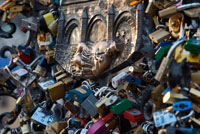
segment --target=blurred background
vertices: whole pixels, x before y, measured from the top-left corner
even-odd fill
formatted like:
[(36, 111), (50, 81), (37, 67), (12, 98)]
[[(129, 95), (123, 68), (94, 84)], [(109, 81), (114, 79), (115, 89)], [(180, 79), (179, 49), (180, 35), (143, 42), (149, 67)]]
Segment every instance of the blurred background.
[[(13, 34), (13, 38), (8, 39), (0, 38), (0, 50), (3, 46), (7, 45), (12, 46), (12, 45), (17, 46), (20, 44), (24, 43), (25, 44), (26, 42), (28, 37), (28, 33), (24, 33), (21, 31), (20, 30), (21, 23), (21, 19), (26, 18), (20, 14), (17, 14), (13, 20), (11, 21), (16, 24), (17, 28), (16, 32)], [(3, 98), (1, 95), (0, 100), (0, 113), (7, 112), (8, 112), (12, 111), (15, 107), (15, 102), (16, 100), (10, 97), (3, 96)], [(0, 58), (0, 68), (5, 66), (9, 64), (9, 58), (5, 59), (1, 57)], [(2, 29), (6, 29), (7, 28), (6, 25), (1, 22), (0, 23), (0, 27), (1, 25)], [(12, 127), (17, 127), (19, 124), (17, 120), (13, 125), (9, 126)], [(0, 4), (1, 4), (6, 0), (0, 0)]]

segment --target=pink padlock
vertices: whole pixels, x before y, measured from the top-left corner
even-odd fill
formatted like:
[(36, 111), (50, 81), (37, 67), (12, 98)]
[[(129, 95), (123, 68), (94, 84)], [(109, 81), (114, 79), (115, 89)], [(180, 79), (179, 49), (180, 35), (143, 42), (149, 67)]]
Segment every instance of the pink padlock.
[(107, 134), (108, 130), (105, 125), (105, 122), (101, 119), (99, 120), (95, 123), (88, 129), (87, 134)]

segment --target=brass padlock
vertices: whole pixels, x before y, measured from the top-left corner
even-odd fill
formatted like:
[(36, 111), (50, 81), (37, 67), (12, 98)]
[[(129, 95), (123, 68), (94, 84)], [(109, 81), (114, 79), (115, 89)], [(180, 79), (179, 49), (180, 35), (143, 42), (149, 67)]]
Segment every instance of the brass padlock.
[(162, 100), (163, 96), (162, 94), (164, 90), (164, 87), (162, 85), (158, 85), (151, 93), (151, 96), (153, 101), (155, 105), (155, 110), (158, 110), (162, 108), (163, 104)]
[(191, 92), (191, 94), (196, 96), (199, 97), (200, 97), (200, 91), (197, 90), (193, 88), (192, 87), (189, 91), (190, 94)]
[(140, 124), (136, 129), (133, 134), (146, 134), (145, 131), (144, 131), (142, 126)]
[(195, 123), (200, 126), (200, 120), (193, 117), (190, 119)]
[(69, 86), (73, 84), (73, 79), (69, 77), (66, 78), (63, 78), (62, 81), (64, 84), (66, 90), (71, 90), (69, 88), (71, 87)]
[(34, 73), (41, 77), (45, 77), (47, 72), (47, 70), (43, 67), (42, 67), (39, 65), (37, 65), (35, 69), (34, 71), (33, 69), (33, 73)]
[(155, 16), (156, 12), (156, 8), (152, 1), (149, 0), (149, 1), (148, 5), (145, 11), (146, 14), (149, 14), (147, 15), (151, 17)]
[(25, 5), (18, 5), (14, 6), (10, 8), (10, 12), (20, 12), (24, 10), (25, 9)]
[(64, 73), (64, 71), (62, 70), (59, 71), (54, 73), (54, 76), (55, 78)]
[(100, 100), (97, 101), (95, 105), (96, 105), (96, 108), (100, 116), (102, 117), (109, 113), (109, 106), (108, 108), (105, 104), (108, 100), (109, 99), (105, 97), (101, 97)]
[(176, 6), (173, 6), (169, 7), (160, 11), (159, 12), (159, 16), (162, 18), (168, 18), (176, 14), (178, 11), (177, 12), (177, 7)]
[(38, 0), (38, 2), (42, 4), (47, 6), (48, 5), (51, 3), (51, 0)]
[(169, 62), (169, 59), (165, 57), (164, 57), (161, 64), (157, 73), (156, 72), (155, 80), (160, 81), (161, 81), (162, 78), (166, 71), (167, 66)]
[(170, 35), (170, 33), (162, 28), (158, 29), (160, 30), (157, 30), (154, 32), (150, 34), (149, 35), (150, 39), (154, 41), (155, 43), (159, 43), (165, 39), (168, 39)]
[(65, 97), (65, 93), (66, 91), (64, 87), (64, 83), (60, 81), (61, 82), (58, 82), (53, 85), (52, 85), (49, 87), (48, 88), (49, 95), (53, 103), (54, 102), (57, 100)]
[(48, 51), (45, 53), (45, 57), (47, 61), (48, 64), (52, 64), (55, 63), (55, 51), (51, 50), (53, 51)]
[(194, 83), (200, 84), (200, 71), (196, 71), (198, 72), (193, 72), (191, 75), (191, 81), (196, 82)]
[(192, 108), (193, 108), (195, 112), (200, 113), (200, 106), (196, 105), (198, 104), (192, 103)]
[(191, 18), (196, 18), (200, 16), (200, 8), (198, 7), (196, 8), (187, 9), (183, 11), (185, 15), (189, 16)]
[(61, 81), (66, 78), (67, 78), (67, 74), (66, 73), (62, 73), (62, 74), (57, 76), (56, 79), (56, 81)]
[(187, 98), (183, 96), (185, 95), (178, 93), (174, 93), (168, 92), (164, 95), (163, 99), (163, 103), (172, 104), (178, 101), (179, 100)]
[(169, 21), (168, 25), (169, 23), (169, 30), (171, 34), (174, 38), (179, 38), (180, 34), (181, 26), (181, 24), (184, 18), (183, 14), (177, 14), (175, 15), (171, 17), (170, 16), (168, 23)]

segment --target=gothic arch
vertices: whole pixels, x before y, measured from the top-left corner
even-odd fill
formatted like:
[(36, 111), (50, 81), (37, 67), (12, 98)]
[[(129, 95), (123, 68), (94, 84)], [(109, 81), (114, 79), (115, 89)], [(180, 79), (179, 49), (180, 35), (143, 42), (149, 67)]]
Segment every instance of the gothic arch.
[[(99, 33), (95, 34), (93, 33), (95, 29), (94, 28), (93, 30), (94, 26), (103, 25), (103, 29), (100, 30), (106, 30), (101, 33), (103, 34), (107, 34), (107, 21), (105, 17), (100, 14), (97, 14), (93, 16), (90, 20), (88, 24), (86, 38), (87, 41), (90, 41), (90, 36), (98, 36)], [(97, 29), (98, 31), (98, 28)]]

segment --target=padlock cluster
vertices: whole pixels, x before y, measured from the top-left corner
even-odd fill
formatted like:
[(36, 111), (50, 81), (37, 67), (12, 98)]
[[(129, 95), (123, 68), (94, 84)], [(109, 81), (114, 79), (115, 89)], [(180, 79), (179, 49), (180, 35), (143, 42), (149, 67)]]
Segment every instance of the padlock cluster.
[[(200, 0), (148, 0), (150, 1), (134, 0), (130, 0), (130, 6), (137, 6), (142, 4), (144, 7), (145, 17), (152, 21), (153, 25), (146, 29), (147, 35), (150, 41), (149, 47), (145, 46), (139, 51), (134, 51), (130, 58), (111, 70), (102, 72), (102, 74), (94, 77), (87, 78), (73, 75), (65, 70), (55, 59), (57, 34), (59, 28), (58, 20), (63, 18), (61, 10), (61, 1), (39, 0), (35, 3), (25, 0), (21, 1), (15, 0), (8, 0), (0, 6), (0, 15), (2, 15), (3, 21), (15, 27), (10, 21), (14, 15), (21, 12), (29, 14), (28, 18), (22, 20), (23, 27), (20, 28), (23, 32), (30, 31), (30, 37), (27, 44), (21, 44), (16, 47), (12, 47), (6, 46), (2, 48), (0, 53), (3, 58), (6, 51), (11, 52), (10, 64), (0, 69), (0, 96), (9, 96), (16, 99), (16, 106), (12, 111), (0, 114), (0, 132), (3, 134), (65, 134), (186, 134), (196, 134), (200, 133), (200, 74), (200, 7)], [(14, 32), (6, 32), (0, 29), (0, 37), (9, 38)], [(20, 125), (16, 128), (9, 127), (18, 119)], [(35, 47), (33, 42), (37, 42)]]

